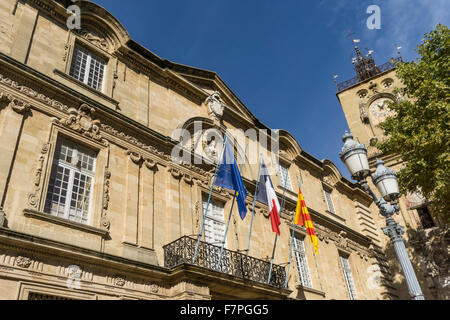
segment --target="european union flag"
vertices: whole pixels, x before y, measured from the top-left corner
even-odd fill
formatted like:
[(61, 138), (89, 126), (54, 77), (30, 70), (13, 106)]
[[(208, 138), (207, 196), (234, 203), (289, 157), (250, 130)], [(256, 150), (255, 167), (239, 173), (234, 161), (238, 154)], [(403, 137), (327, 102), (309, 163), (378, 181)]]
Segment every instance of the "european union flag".
[(236, 198), (240, 215), (243, 220), (246, 216), (247, 212), (247, 208), (245, 203), (245, 199), (247, 194), (236, 160), (233, 153), (233, 149), (229, 145), (228, 141), (226, 141), (224, 150), (223, 157), (220, 163), (219, 170), (217, 174), (216, 181), (215, 185), (221, 187), (231, 190), (233, 190), (237, 193)]

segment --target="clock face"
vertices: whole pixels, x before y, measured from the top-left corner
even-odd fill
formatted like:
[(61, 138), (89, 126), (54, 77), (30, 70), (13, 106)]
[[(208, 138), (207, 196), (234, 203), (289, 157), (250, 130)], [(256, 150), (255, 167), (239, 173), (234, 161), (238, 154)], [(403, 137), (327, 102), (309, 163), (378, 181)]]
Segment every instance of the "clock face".
[(388, 101), (392, 101), (390, 99), (382, 98), (374, 101), (370, 106), (370, 110), (374, 116), (379, 117), (383, 117), (387, 116), (390, 112), (390, 110), (387, 103)]

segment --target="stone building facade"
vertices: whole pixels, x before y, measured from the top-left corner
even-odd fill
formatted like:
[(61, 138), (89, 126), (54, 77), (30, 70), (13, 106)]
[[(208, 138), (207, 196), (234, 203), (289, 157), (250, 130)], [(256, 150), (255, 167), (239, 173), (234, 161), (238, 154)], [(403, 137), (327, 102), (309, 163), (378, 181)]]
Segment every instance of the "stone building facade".
[[(2, 0), (0, 7), (0, 299), (7, 299), (323, 299), (394, 299), (382, 273), (387, 260), (379, 250), (383, 243), (371, 198), (357, 186), (343, 177), (331, 161), (317, 159), (305, 151), (291, 134), (279, 129), (280, 166), (276, 168), (269, 158), (265, 159), (273, 173), (272, 181), (280, 199), (285, 192), (286, 200), (281, 216), (281, 232), (274, 257), (274, 277), (265, 282), (274, 241), (267, 207), (257, 201), (249, 256), (244, 260), (258, 168), (249, 158), (261, 150), (260, 140), (264, 137), (272, 142), (272, 130), (261, 123), (227, 86), (216, 73), (175, 63), (161, 58), (132, 40), (125, 28), (109, 12), (92, 2), (77, 1), (82, 13), (81, 29), (68, 29), (66, 22), (70, 17), (65, 8), (73, 2), (58, 0)], [(214, 240), (221, 237), (233, 200), (232, 191), (214, 187), (198, 261), (192, 263), (193, 244), (201, 228), (205, 199), (208, 195), (214, 171), (213, 160), (189, 163), (174, 160), (171, 153), (181, 144), (192, 161), (201, 153), (211, 160), (219, 149), (206, 136), (211, 129), (223, 133), (231, 129), (254, 130), (259, 135), (257, 140), (246, 138), (235, 146), (236, 156), (246, 156), (242, 174), (248, 194), (247, 201), (249, 215), (242, 221), (235, 208), (227, 237), (224, 263), (215, 268), (218, 247)], [(284, 286), (299, 179), (319, 238), (319, 255), (315, 255), (304, 228), (297, 227), (294, 259), (290, 267), (288, 286)], [(173, 134), (182, 128), (193, 134), (187, 142)], [(288, 172), (286, 188), (282, 187), (278, 172)], [(251, 269), (242, 261), (252, 261)]]
[[(383, 138), (383, 132), (378, 125), (391, 115), (387, 103), (407, 99), (394, 90), (403, 86), (395, 71), (395, 63), (402, 61), (401, 56), (381, 65), (376, 65), (370, 53), (364, 56), (356, 45), (356, 57), (353, 61), (357, 77), (339, 84), (337, 96), (347, 120), (351, 132), (358, 141), (365, 144), (368, 150), (369, 165), (374, 172), (376, 159), (382, 159), (388, 167), (398, 172), (402, 167), (403, 163), (399, 155), (391, 154), (383, 154), (376, 148), (376, 144)], [(450, 299), (450, 241), (448, 227), (437, 217), (432, 217), (428, 207), (430, 203), (419, 194), (409, 194), (399, 199), (400, 212), (395, 216), (395, 220), (401, 224), (406, 230), (404, 237), (407, 248), (410, 254), (410, 258), (426, 299)], [(384, 278), (392, 298), (406, 299), (410, 298), (403, 275), (395, 256), (389, 237), (383, 236), (380, 243), (374, 243), (379, 251), (384, 253), (390, 261), (386, 266)], [(376, 205), (372, 204), (369, 209), (374, 213), (373, 217), (379, 229), (386, 225), (385, 218), (379, 214)], [(368, 181), (372, 189), (377, 190), (370, 179)]]

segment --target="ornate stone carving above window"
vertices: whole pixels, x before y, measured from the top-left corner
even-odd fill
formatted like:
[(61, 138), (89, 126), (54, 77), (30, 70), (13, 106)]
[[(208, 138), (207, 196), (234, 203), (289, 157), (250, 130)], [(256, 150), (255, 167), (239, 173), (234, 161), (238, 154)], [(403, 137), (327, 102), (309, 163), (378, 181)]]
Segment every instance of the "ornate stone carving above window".
[(16, 260), (16, 265), (19, 267), (24, 268), (26, 269), (30, 267), (32, 263), (32, 261), (31, 259), (27, 257), (19, 256)]
[(99, 35), (95, 32), (90, 30), (82, 29), (81, 30), (77, 32), (80, 36), (94, 45), (108, 52), (110, 51), (113, 46), (109, 43), (107, 39)]
[(82, 104), (78, 109), (73, 108), (69, 108), (69, 118), (60, 120), (55, 120), (55, 122), (69, 128), (94, 140), (107, 144), (106, 140), (104, 140), (100, 132), (100, 121), (95, 119), (94, 118), (95, 109), (86, 104)]

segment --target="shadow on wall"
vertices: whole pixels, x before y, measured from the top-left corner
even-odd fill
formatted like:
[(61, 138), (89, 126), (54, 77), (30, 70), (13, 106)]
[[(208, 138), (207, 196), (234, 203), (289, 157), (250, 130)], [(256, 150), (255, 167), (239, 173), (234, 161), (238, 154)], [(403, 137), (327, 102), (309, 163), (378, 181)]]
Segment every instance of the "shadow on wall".
[[(436, 227), (424, 230), (418, 230), (408, 229), (403, 238), (412, 264), (426, 300), (449, 300), (450, 298), (450, 231), (448, 226)], [(396, 293), (401, 300), (410, 300), (411, 298), (399, 263), (394, 248), (393, 243), (389, 242), (383, 252), (390, 263), (390, 270), (392, 274), (393, 284), (396, 289)]]

